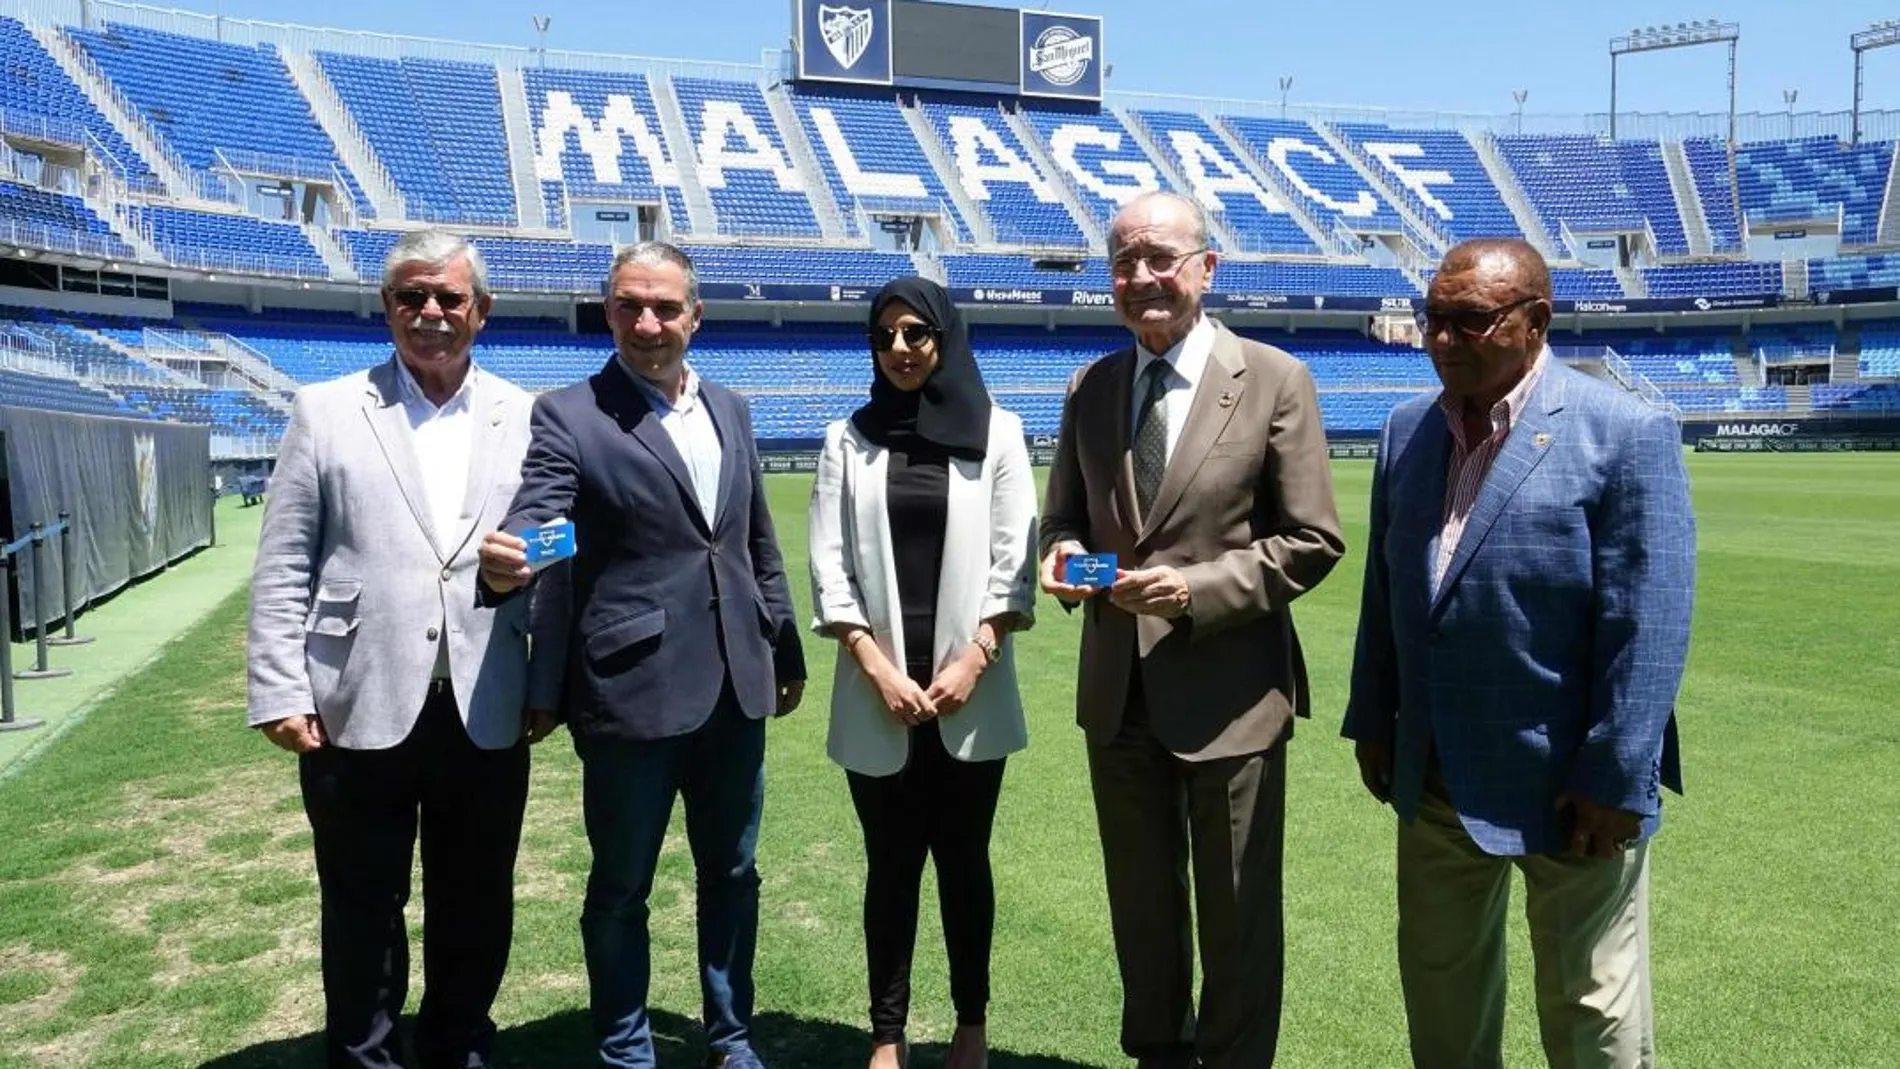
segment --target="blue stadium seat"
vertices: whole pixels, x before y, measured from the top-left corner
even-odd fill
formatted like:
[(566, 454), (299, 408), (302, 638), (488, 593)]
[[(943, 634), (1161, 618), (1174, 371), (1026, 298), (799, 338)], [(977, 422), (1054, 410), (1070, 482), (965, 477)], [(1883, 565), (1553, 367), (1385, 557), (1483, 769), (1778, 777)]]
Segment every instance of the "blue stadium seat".
[(857, 97), (793, 91), (791, 98), (806, 136), (820, 162), (850, 234), (864, 236), (855, 214), (859, 200), (911, 205), (922, 211), (940, 212), (957, 241), (970, 241), (971, 232), (952, 202), (935, 169), (917, 141), (894, 99), (887, 97)]
[(721, 233), (733, 236), (776, 236), (819, 237), (821, 232), (813, 209), (803, 183), (820, 179), (800, 173), (757, 84), (676, 77), (672, 82), (688, 132), (695, 145), (699, 171), (718, 219)]
[(1743, 144), (1736, 149), (1737, 186), (1742, 209), (1750, 216), (1768, 221), (1832, 218), (1838, 211), (1842, 218), (1842, 244), (1869, 245), (1877, 240), (1880, 217), (1894, 151), (1893, 142), (1867, 142), (1851, 147), (1829, 137)]
[(1200, 115), (1167, 111), (1139, 111), (1131, 114), (1144, 126), (1175, 169), (1190, 185), (1190, 191), (1212, 210), (1217, 203), (1219, 216), (1242, 247), (1239, 251), (1258, 253), (1316, 253), (1320, 251), (1277, 192), (1261, 184), (1233, 154), (1222, 139)]
[(156, 190), (157, 178), (142, 158), (35, 39), (26, 26), (12, 18), (0, 17), (0, 110), (15, 111), (74, 122), (83, 126), (124, 170), (129, 182)]
[(1300, 196), (1307, 210), (1325, 225), (1341, 225), (1359, 232), (1402, 232), (1405, 226), (1398, 214), (1348, 161), (1342, 160), (1305, 121), (1244, 116), (1223, 116), (1221, 121), (1235, 134), (1263, 170), (1278, 171), (1288, 187)]
[(47, 247), (57, 250), (118, 257), (130, 257), (131, 249), (80, 198), (0, 179), (0, 237), (7, 233), (6, 222), (21, 226), (19, 236), (25, 244), (42, 232)]
[(969, 198), (989, 216), (997, 241), (1007, 244), (1059, 248), (1083, 248), (1088, 241), (1065, 205), (1055, 177), (1045, 174), (1032, 153), (1023, 145), (998, 109), (935, 101), (923, 104), (923, 111), (942, 142), (944, 152)]
[(1481, 237), (1522, 237), (1523, 233), (1466, 136), (1455, 130), (1401, 129), (1371, 123), (1341, 123), (1335, 128), (1364, 159), (1409, 201), (1411, 207), (1456, 242)]
[(1712, 139), (1690, 138), (1683, 141), (1685, 158), (1701, 201), (1714, 252), (1736, 252), (1745, 248), (1735, 182), (1727, 142)]
[(413, 58), (390, 60), (318, 50), (314, 57), (404, 198), (409, 217), (434, 221), (515, 226), (517, 215), (496, 71), (492, 65)]
[(665, 205), (674, 232), (687, 234), (692, 229), (678, 177), (676, 155), (669, 146), (645, 75), (535, 67), (523, 69), (538, 175), (542, 181), (548, 226), (566, 226), (559, 212), (564, 185), (567, 196)]
[(1150, 159), (1113, 111), (1052, 111), (1028, 108), (1023, 112), (1057, 168), (1066, 172), (1081, 199), (1106, 232), (1110, 220), (1120, 206), (1141, 193), (1161, 189), (1164, 184), (1157, 163)]
[(329, 268), (297, 224), (267, 221), (245, 215), (216, 213), (156, 206), (125, 208), (129, 224), (139, 229), (148, 229), (152, 243), (175, 265), (213, 271), (243, 272), (299, 278), (329, 278)]
[(1687, 255), (1690, 247), (1658, 143), (1650, 140), (1618, 140), (1586, 135), (1506, 135), (1495, 141), (1544, 225), (1554, 248), (1567, 248), (1561, 233), (1563, 222), (1578, 234), (1641, 230), (1645, 222), (1652, 228), (1659, 255)]

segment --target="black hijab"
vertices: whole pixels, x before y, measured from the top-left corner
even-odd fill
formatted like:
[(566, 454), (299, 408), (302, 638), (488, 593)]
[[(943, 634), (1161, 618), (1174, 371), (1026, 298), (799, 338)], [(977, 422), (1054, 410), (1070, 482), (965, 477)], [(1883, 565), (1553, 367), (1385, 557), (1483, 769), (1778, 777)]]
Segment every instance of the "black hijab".
[(973, 353), (965, 323), (943, 286), (919, 277), (905, 277), (889, 282), (872, 299), (868, 324), (873, 329), (889, 304), (903, 303), (938, 332), (936, 340), (938, 363), (918, 391), (906, 393), (890, 383), (878, 365), (873, 351), (873, 374), (869, 401), (850, 417), (861, 434), (880, 447), (909, 452), (935, 448), (958, 458), (982, 460), (988, 442), (991, 402)]

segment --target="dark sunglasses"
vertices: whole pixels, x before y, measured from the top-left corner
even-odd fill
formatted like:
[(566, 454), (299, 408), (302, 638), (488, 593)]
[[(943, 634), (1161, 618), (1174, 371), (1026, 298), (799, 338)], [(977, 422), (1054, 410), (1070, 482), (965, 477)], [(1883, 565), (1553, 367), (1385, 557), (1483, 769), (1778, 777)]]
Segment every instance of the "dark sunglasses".
[(1540, 301), (1542, 297), (1530, 296), (1490, 309), (1452, 309), (1427, 307), (1415, 313), (1415, 319), (1420, 330), (1427, 335), (1435, 333), (1441, 326), (1450, 328), (1474, 340), (1484, 340), (1492, 336), (1512, 310)]
[(439, 308), (445, 313), (454, 311), (470, 299), (468, 295), (457, 291), (447, 290), (432, 290), (420, 288), (405, 288), (391, 292), (391, 296), (400, 307), (412, 311), (421, 311), (433, 299)]
[(880, 326), (872, 328), (869, 332), (869, 340), (873, 349), (879, 351), (887, 351), (893, 348), (896, 338), (901, 335), (908, 348), (915, 349), (939, 335), (938, 329), (926, 323), (911, 323), (899, 328)]

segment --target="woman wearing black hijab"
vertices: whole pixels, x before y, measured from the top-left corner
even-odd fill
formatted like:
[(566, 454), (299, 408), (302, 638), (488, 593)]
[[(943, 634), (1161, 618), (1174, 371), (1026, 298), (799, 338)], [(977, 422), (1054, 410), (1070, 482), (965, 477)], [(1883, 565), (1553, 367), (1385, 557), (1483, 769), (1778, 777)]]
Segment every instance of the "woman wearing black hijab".
[(987, 847), (1007, 755), (1028, 743), (1008, 635), (1032, 624), (1036, 499), (1021, 422), (989, 400), (960, 315), (941, 286), (918, 277), (892, 281), (874, 297), (869, 318), (873, 371), (869, 403), (828, 428), (810, 510), (810, 553), (817, 631), (842, 643), (833, 688), (828, 750), (845, 770), (864, 834), (868, 864), (864, 911), (873, 1028), (870, 1069), (902, 1069), (909, 1053), (904, 1037), (923, 863), (935, 860), (958, 1026), (945, 1069), (981, 1069), (986, 1064), (985, 1015), (995, 902)]

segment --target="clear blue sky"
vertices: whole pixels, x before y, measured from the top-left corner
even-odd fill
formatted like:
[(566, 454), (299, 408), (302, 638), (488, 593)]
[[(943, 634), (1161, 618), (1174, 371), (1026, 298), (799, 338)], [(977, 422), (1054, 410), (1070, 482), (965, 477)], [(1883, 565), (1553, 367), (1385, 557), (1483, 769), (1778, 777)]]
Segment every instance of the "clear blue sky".
[[(1293, 101), (1497, 113), (1513, 111), (1512, 89), (1528, 89), (1530, 113), (1601, 112), (1608, 102), (1607, 40), (1637, 26), (1719, 17), (1742, 25), (1739, 96), (1742, 111), (1783, 111), (1783, 88), (1798, 88), (1797, 110), (1847, 110), (1852, 97), (1849, 34), (1877, 20), (1900, 17), (1900, 5), (1854, 0), (1597, 0), (1581, 3), (1479, 0), (1412, 4), (1350, 0), (1051, 0), (1050, 9), (1104, 16), (1113, 89), (1277, 100), (1279, 75), (1294, 77)], [(788, 0), (473, 0), (421, 6), (364, 0), (220, 0), (225, 15), (515, 45), (534, 44), (533, 13), (553, 16), (548, 47), (756, 63), (761, 49), (781, 44), (791, 23)], [(1721, 111), (1726, 109), (1726, 48), (1707, 46), (1629, 57), (1620, 64), (1619, 111)], [(1900, 47), (1867, 54), (1866, 100), (1869, 108), (1900, 108)], [(165, 4), (210, 13), (215, 0), (172, 0)]]

